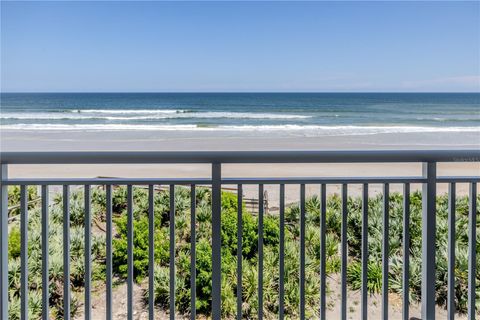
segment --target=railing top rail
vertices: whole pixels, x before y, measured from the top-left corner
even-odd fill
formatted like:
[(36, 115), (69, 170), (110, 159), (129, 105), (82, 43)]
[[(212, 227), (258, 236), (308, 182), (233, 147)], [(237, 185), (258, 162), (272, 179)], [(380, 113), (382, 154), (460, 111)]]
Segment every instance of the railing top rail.
[(157, 152), (143, 151), (121, 152), (101, 152), (94, 151), (78, 152), (0, 152), (0, 163), (5, 164), (134, 164), (187, 163), (357, 163), (402, 162), (480, 162), (480, 150), (375, 150), (361, 151), (357, 150), (339, 151), (296, 151), (165, 151)]

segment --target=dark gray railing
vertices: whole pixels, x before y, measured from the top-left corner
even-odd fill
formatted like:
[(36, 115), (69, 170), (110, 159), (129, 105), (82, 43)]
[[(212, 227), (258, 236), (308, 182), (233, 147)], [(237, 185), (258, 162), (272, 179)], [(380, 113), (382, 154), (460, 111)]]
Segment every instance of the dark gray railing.
[[(195, 237), (195, 187), (199, 185), (211, 185), (212, 192), (212, 319), (221, 320), (221, 187), (225, 184), (238, 184), (238, 220), (242, 220), (242, 185), (247, 184), (259, 185), (259, 204), (263, 204), (263, 188), (265, 184), (279, 185), (280, 194), (279, 319), (284, 317), (283, 291), (284, 285), (284, 243), (285, 184), (300, 184), (300, 259), (299, 300), (300, 318), (305, 319), (305, 184), (320, 184), (321, 214), (320, 317), (325, 320), (326, 302), (325, 236), (326, 188), (327, 184), (341, 184), (342, 214), (341, 243), (341, 319), (347, 319), (347, 187), (350, 183), (363, 185), (362, 236), (362, 283), (361, 288), (362, 318), (367, 319), (368, 195), (368, 185), (374, 183), (383, 184), (384, 191), (382, 282), (382, 319), (388, 319), (388, 237), (389, 219), (388, 204), (389, 184), (404, 184), (404, 227), (403, 248), (409, 248), (409, 203), (410, 183), (421, 183), (423, 196), (422, 212), (422, 286), (421, 291), (422, 319), (435, 319), (435, 243), (436, 217), (435, 200), (437, 183), (449, 183), (448, 286), (448, 319), (454, 319), (454, 295), (455, 183), (470, 183), (468, 290), (468, 318), (473, 320), (475, 316), (476, 232), (476, 185), (480, 180), (480, 176), (456, 177), (437, 177), (436, 162), (480, 162), (480, 150), (443, 151), (298, 151), (244, 152), (13, 152), (1, 153), (1, 206), (0, 319), (8, 319), (8, 199), (7, 186), (12, 185), (21, 185), (21, 302), (22, 318), (27, 320), (28, 310), (27, 288), (28, 284), (27, 211), (27, 185), (40, 185), (42, 190), (42, 288), (48, 287), (48, 189), (49, 185), (63, 185), (64, 217), (69, 217), (68, 197), (71, 185), (85, 185), (85, 319), (91, 319), (91, 297), (90, 186), (95, 185), (106, 185), (106, 318), (112, 320), (112, 185), (127, 185), (127, 265), (127, 318), (133, 318), (133, 185), (149, 185), (149, 318), (154, 319), (153, 299), (154, 237), (153, 218), (153, 199), (154, 185), (170, 185), (170, 208), (175, 208), (174, 194), (176, 185), (190, 185), (192, 194), (191, 217), (191, 236)], [(38, 178), (16, 179), (8, 177), (8, 164), (102, 164), (176, 163), (210, 163), (212, 170), (211, 178), (199, 179), (127, 178), (82, 178), (78, 179)], [(221, 164), (228, 163), (378, 163), (384, 162), (406, 163), (410, 162), (423, 163), (423, 175), (416, 177), (366, 177), (246, 178), (221, 178)], [(263, 205), (259, 205), (258, 230), (258, 318), (263, 319)], [(69, 270), (69, 219), (64, 219), (64, 304), (64, 318), (69, 318), (70, 299)], [(409, 255), (405, 253), (403, 273), (403, 319), (409, 319), (408, 291), (409, 275)], [(242, 291), (242, 224), (238, 223), (237, 235), (238, 239), (237, 262), (237, 293)], [(195, 262), (195, 241), (191, 241), (191, 318), (195, 319)], [(175, 318), (175, 260), (170, 258), (170, 319)], [(175, 256), (175, 215), (170, 213), (170, 256)], [(43, 319), (49, 319), (49, 290), (42, 290)], [(242, 296), (237, 294), (237, 320), (242, 318)]]

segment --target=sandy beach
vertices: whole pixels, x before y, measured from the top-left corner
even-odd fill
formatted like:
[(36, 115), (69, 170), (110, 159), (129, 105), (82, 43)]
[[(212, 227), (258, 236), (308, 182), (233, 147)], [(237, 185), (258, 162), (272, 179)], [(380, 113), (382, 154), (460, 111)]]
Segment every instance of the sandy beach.
[[(415, 133), (319, 137), (288, 137), (282, 136), (254, 137), (230, 135), (220, 137), (211, 133), (200, 133), (195, 135), (185, 132), (150, 132), (138, 131), (116, 132), (112, 131), (98, 132), (11, 131), (3, 130), (1, 141), (2, 151), (128, 151), (219, 150), (355, 150), (394, 149), (477, 149), (480, 145), (480, 134), (474, 133), (440, 134)], [(272, 166), (267, 164), (223, 165), (221, 174), (225, 177), (299, 177), (396, 176), (421, 176), (421, 164), (416, 163), (388, 164), (279, 164)], [(11, 165), (9, 171), (10, 177), (24, 178), (29, 177), (134, 177), (177, 178), (200, 178), (211, 177), (210, 166), (202, 164), (194, 165), (171, 165)], [(460, 176), (480, 174), (480, 163), (439, 163), (437, 167), (439, 176)], [(270, 204), (273, 208), (278, 206), (279, 186), (265, 186)], [(286, 203), (298, 201), (299, 191), (298, 184), (286, 187)], [(244, 186), (245, 197), (258, 198), (257, 186)], [(349, 195), (358, 196), (361, 191), (361, 185), (349, 185)], [(306, 185), (307, 196), (319, 193), (319, 185)], [(468, 193), (468, 184), (458, 184), (457, 191), (460, 196)], [(371, 185), (369, 189), (370, 196), (382, 191), (382, 185)], [(327, 188), (328, 193), (339, 192), (340, 186), (332, 185)], [(447, 185), (439, 184), (437, 190), (439, 194), (447, 192)], [(402, 185), (391, 185), (391, 192), (402, 191)], [(412, 190), (419, 189), (421, 185), (412, 185)]]
[(132, 130), (104, 131), (82, 131), (76, 130), (60, 131), (8, 130), (0, 128), (1, 142), (2, 151), (64, 151), (127, 150), (157, 151), (180, 150), (331, 150), (354, 149), (358, 150), (379, 149), (478, 149), (480, 145), (480, 129), (476, 132), (434, 132), (412, 133), (411, 132), (349, 135), (310, 136), (299, 132), (296, 136), (292, 132), (272, 131), (229, 132), (213, 131), (136, 131)]

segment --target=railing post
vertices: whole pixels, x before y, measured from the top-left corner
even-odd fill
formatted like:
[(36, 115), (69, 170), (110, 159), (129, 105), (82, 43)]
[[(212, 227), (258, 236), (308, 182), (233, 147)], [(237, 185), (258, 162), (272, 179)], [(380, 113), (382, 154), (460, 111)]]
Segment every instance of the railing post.
[(403, 303), (402, 320), (409, 320), (409, 294), (410, 288), (409, 284), (410, 274), (410, 213), (410, 186), (409, 182), (404, 184), (403, 199), (403, 228), (404, 232), (403, 237), (403, 275), (402, 279), (403, 287)]
[(133, 205), (133, 187), (130, 183), (127, 187), (127, 320), (133, 320), (133, 301), (134, 279), (133, 281), (134, 273), (134, 237), (133, 214), (134, 210)]
[(476, 232), (477, 226), (477, 183), (470, 183), (469, 200), (469, 209), (468, 244), (468, 248), (469, 252), (468, 257), (468, 303), (467, 309), (468, 319), (471, 320), (475, 319), (476, 315), (476, 289), (477, 265), (476, 267), (477, 261), (476, 256), (477, 236)]
[(20, 217), (21, 243), (21, 274), (20, 278), (21, 284), (21, 295), (20, 293), (21, 301), (21, 320), (28, 320), (28, 308), (29, 310), (28, 301), (28, 245), (28, 185), (21, 185), (20, 208)]
[(176, 244), (175, 235), (175, 185), (170, 183), (170, 190), (169, 194), (170, 208), (169, 218), (170, 222), (169, 227), (170, 241), (169, 248), (170, 252), (169, 265), (169, 271), (170, 281), (169, 283), (170, 297), (169, 301), (170, 305), (170, 319), (174, 320), (175, 318), (176, 281), (175, 260), (175, 242)]
[(1, 286), (0, 295), (0, 319), (8, 319), (8, 186), (1, 183), (2, 180), (6, 180), (8, 177), (8, 168), (7, 164), (0, 164), (0, 185), (1, 189), (0, 230), (0, 243), (1, 243), (0, 247), (1, 249), (0, 254), (1, 258), (0, 263), (0, 271), (1, 275), (0, 288)]
[(436, 212), (436, 162), (422, 163), (422, 171), (423, 177), (428, 180), (422, 186), (422, 279), (421, 288), (422, 320), (435, 320), (435, 262)]
[(112, 320), (112, 284), (113, 280), (112, 273), (112, 235), (113, 231), (112, 224), (112, 185), (106, 185), (106, 320)]
[(48, 185), (43, 185), (41, 188), (42, 205), (41, 203), (42, 218), (41, 222), (42, 222), (42, 272), (42, 320), (49, 320), (49, 278), (49, 192)]
[(212, 163), (212, 238), (212, 320), (221, 320), (221, 163)]
[(70, 186), (65, 184), (63, 187), (63, 318), (69, 320), (71, 319), (71, 290), (70, 286), (71, 282), (70, 277), (70, 243), (71, 239), (70, 232)]
[(91, 287), (92, 269), (91, 265), (92, 261), (91, 252), (91, 203), (91, 189), (90, 185), (84, 185), (84, 210), (85, 214), (84, 229), (85, 244), (84, 249), (85, 273), (85, 277), (84, 292), (85, 296), (84, 309), (85, 307), (84, 314), (85, 320), (92, 320), (91, 303)]

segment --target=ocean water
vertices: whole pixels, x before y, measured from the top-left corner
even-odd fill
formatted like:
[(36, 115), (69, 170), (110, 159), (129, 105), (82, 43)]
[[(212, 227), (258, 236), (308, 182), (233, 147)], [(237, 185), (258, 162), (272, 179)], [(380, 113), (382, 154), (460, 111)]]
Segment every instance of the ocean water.
[(194, 133), (199, 131), (248, 132), (277, 132), (318, 136), (331, 135), (352, 135), (405, 132), (480, 132), (480, 93), (1, 93), (0, 125), (2, 130), (75, 131), (130, 131), (181, 131)]

